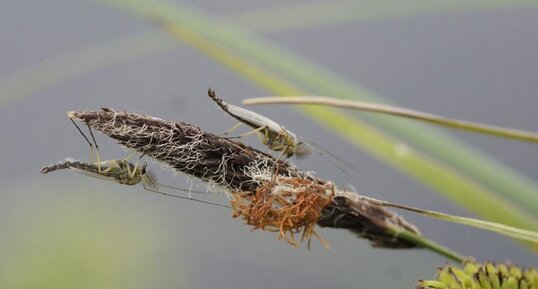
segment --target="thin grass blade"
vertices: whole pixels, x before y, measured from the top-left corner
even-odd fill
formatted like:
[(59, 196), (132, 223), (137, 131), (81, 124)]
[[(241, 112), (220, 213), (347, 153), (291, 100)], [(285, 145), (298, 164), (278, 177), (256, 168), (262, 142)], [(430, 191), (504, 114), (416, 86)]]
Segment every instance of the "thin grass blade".
[(440, 220), (460, 224), (478, 228), (493, 232), (513, 238), (522, 241), (527, 241), (537, 245), (538, 243), (538, 232), (534, 231), (517, 228), (499, 223), (486, 221), (473, 218), (457, 216), (435, 211), (422, 209), (375, 199), (371, 198), (361, 197), (375, 204), (383, 206), (397, 208), (409, 211)]
[(434, 124), (451, 128), (490, 135), (498, 137), (530, 142), (534, 143), (538, 143), (538, 133), (495, 126), (479, 123), (449, 118), (429, 113), (388, 105), (359, 101), (343, 100), (329, 97), (313, 96), (291, 96), (283, 97), (276, 96), (270, 97), (249, 98), (244, 100), (243, 104), (247, 105), (260, 104), (313, 104), (352, 109), (363, 111), (379, 113), (419, 120)]

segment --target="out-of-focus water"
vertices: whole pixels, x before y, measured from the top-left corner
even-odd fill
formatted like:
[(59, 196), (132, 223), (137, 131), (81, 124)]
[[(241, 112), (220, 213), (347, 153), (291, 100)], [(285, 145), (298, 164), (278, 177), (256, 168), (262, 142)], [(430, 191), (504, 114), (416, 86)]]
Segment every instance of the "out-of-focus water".
[[(320, 232), (333, 248), (329, 252), (316, 243), (311, 250), (291, 248), (271, 233), (252, 232), (226, 210), (149, 194), (140, 187), (125, 187), (66, 172), (43, 176), (39, 174), (41, 166), (69, 157), (88, 159), (89, 148), (65, 116), (67, 110), (106, 107), (136, 111), (196, 124), (209, 131), (221, 132), (235, 123), (217, 109), (204, 93), (209, 85), (232, 103), (239, 103), (242, 98), (267, 94), (244, 79), (188, 47), (179, 43), (142, 57), (135, 57), (84, 73), (3, 104), (0, 109), (0, 287), (7, 288), (308, 288), (413, 288), (416, 280), (432, 277), (437, 266), (444, 264), (443, 258), (422, 250), (400, 251), (371, 249), (367, 243), (344, 231), (324, 229)], [(406, 107), (459, 118), (521, 129), (536, 130), (538, 99), (538, 8), (506, 9), (437, 14), (376, 20), (268, 33), (266, 37), (307, 57)], [(97, 2), (85, 1), (52, 0), (48, 1), (0, 1), (0, 81), (43, 61), (105, 42), (143, 33), (158, 34), (147, 22)], [(279, 107), (260, 107), (255, 109), (359, 166), (357, 189), (384, 199), (459, 214), (467, 214), (429, 190), (353, 147), (291, 109)], [(537, 265), (537, 258), (514, 242), (493, 234), (401, 213), (429, 236), (456, 250), (481, 259), (510, 260), (522, 265)], [(533, 145), (450, 131), (453, 135), (496, 157), (518, 171), (538, 181), (538, 150)], [(260, 2), (228, 1), (225, 6), (216, 0), (191, 3), (220, 16), (275, 6), (273, 1)], [(353, 182), (321, 158), (315, 156), (298, 164), (342, 185)], [(117, 158), (127, 155), (111, 141), (97, 133), (103, 157)], [(154, 166), (161, 182), (186, 187), (188, 182)], [(51, 67), (34, 78), (42, 82), (54, 77), (60, 67)], [(226, 203), (225, 195), (214, 195), (205, 198)], [(257, 146), (257, 139), (253, 137), (246, 142)]]

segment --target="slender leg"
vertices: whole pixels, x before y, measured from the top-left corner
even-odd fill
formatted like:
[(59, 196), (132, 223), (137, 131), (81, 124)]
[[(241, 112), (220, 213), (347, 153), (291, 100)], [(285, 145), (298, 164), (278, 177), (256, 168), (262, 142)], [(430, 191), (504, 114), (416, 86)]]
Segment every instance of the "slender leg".
[[(139, 162), (145, 155), (145, 153), (143, 153), (137, 160), (135, 164), (134, 168), (132, 172), (129, 171), (129, 175), (132, 179), (134, 176), (134, 175), (139, 168)], [(125, 161), (134, 155), (137, 152), (134, 152), (128, 156), (124, 159)], [(129, 169), (129, 166), (128, 167)]]
[[(89, 144), (90, 148), (90, 160), (92, 163), (95, 162), (95, 154), (98, 155), (98, 148), (96, 143), (94, 148), (94, 145), (87, 137), (76, 123), (76, 122), (71, 119), (71, 121), (76, 128), (87, 142)], [(100, 173), (100, 164), (99, 157), (97, 157), (97, 165)], [(92, 136), (93, 138), (93, 133)]]
[(101, 174), (105, 175), (114, 169), (114, 168), (119, 167), (119, 165), (118, 160), (111, 160), (109, 161), (108, 162), (108, 167), (106, 169), (102, 170), (101, 169)]
[(280, 159), (285, 153), (289, 147), (290, 146), (285, 146), (283, 147), (279, 147), (275, 148), (275, 152), (276, 151), (280, 150), (280, 152), (276, 159), (277, 163)]
[(147, 170), (144, 176), (143, 180), (143, 184), (155, 190), (158, 188), (162, 187), (183, 192), (188, 193), (190, 199), (190, 193), (203, 194), (207, 194), (207, 192), (188, 189), (167, 185), (159, 183), (157, 183), (155, 179), (151, 176), (151, 175)]
[(71, 121), (83, 137), (87, 142), (91, 148), (93, 148), (93, 144), (91, 143), (87, 137), (82, 131), (79, 126), (78, 126), (74, 120), (70, 119)]
[(97, 162), (98, 171), (101, 172), (101, 164), (99, 150), (98, 144), (97, 144), (94, 136), (90, 126), (87, 122), (86, 124), (87, 126), (92, 139), (94, 144), (95, 144), (95, 150), (96, 154)]
[(265, 145), (268, 146), (270, 143), (269, 131), (270, 130), (266, 129), (262, 132), (264, 133), (260, 132), (257, 135), (260, 142)]
[(256, 133), (258, 133), (267, 128), (266, 126), (262, 126), (262, 127), (257, 128), (242, 134), (238, 136), (232, 137), (224, 137), (227, 139), (235, 139), (240, 138)]
[(217, 135), (221, 135), (225, 136), (227, 135), (241, 126), (242, 124), (241, 122), (237, 122), (237, 123), (232, 126), (232, 127), (225, 131)]
[(123, 159), (117, 161), (125, 162), (126, 164), (128, 174), (130, 178), (134, 177), (134, 175), (136, 172), (138, 168), (139, 164), (138, 161), (145, 155), (140, 156), (135, 165), (133, 170), (131, 172), (130, 164), (129, 166), (128, 160), (132, 157), (138, 152), (134, 151), (133, 151)]
[[(138, 153), (136, 151), (132, 151), (134, 152), (129, 153), (129, 155), (122, 160), (127, 161), (131, 158), (136, 154)], [(139, 159), (143, 156), (146, 154), (143, 154)]]
[[(279, 171), (278, 170), (278, 162), (280, 159), (282, 157), (289, 147), (290, 146), (284, 146), (275, 160), (275, 162), (273, 164), (272, 170), (275, 172)], [(273, 149), (278, 151), (281, 147), (277, 147)], [(288, 157), (285, 162), (286, 162), (290, 159)]]
[(192, 198), (180, 196), (172, 194), (165, 193), (148, 187), (147, 188), (146, 184), (143, 184), (144, 189), (148, 191), (156, 193), (162, 195), (172, 197), (189, 200), (202, 203), (207, 204), (218, 206), (226, 208), (232, 208), (229, 206), (217, 203), (206, 201), (198, 199), (194, 199)]
[(129, 177), (130, 178), (132, 179), (134, 175), (134, 172), (136, 172), (138, 166), (138, 162), (135, 166), (131, 172), (131, 170), (130, 166), (128, 162), (125, 163), (127, 164), (125, 164), (127, 168), (127, 173)]

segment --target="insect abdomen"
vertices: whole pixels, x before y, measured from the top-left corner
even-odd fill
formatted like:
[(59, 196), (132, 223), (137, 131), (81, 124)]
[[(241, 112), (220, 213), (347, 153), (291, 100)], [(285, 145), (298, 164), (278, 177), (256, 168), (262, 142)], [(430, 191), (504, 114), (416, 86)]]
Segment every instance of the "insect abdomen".
[(97, 170), (94, 165), (75, 160), (69, 160), (55, 164), (49, 165), (42, 168), (41, 171), (42, 174), (46, 174), (55, 171), (64, 169), (77, 168), (81, 170), (88, 171), (95, 171)]

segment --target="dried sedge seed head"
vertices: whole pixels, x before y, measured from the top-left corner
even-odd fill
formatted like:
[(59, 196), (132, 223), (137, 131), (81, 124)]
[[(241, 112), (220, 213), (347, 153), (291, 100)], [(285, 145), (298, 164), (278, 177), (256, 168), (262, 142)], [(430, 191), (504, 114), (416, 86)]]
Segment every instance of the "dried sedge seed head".
[(467, 261), (462, 269), (448, 265), (439, 269), (436, 280), (420, 280), (416, 288), (419, 289), (446, 289), (489, 288), (510, 288), (517, 289), (538, 288), (538, 270), (535, 268), (529, 268), (525, 269), (509, 263), (501, 263), (497, 264), (490, 262), (483, 265), (474, 261)]
[[(354, 199), (352, 195), (338, 194), (329, 198), (326, 192), (331, 185), (327, 181), (313, 179), (308, 173), (300, 171), (288, 162), (274, 160), (272, 156), (238, 142), (232, 141), (204, 131), (196, 126), (181, 122), (164, 120), (146, 115), (104, 108), (99, 111), (72, 111), (67, 114), (71, 119), (82, 122), (116, 140), (123, 146), (155, 159), (179, 172), (201, 179), (211, 186), (218, 186), (229, 192), (241, 192), (234, 201), (237, 216), (248, 216), (247, 222), (256, 227), (267, 229), (272, 228), (281, 232), (281, 237), (294, 243), (293, 234), (302, 231), (306, 239), (317, 233), (313, 230), (316, 222), (321, 226), (337, 228), (346, 228), (371, 241), (374, 247), (397, 248), (412, 248), (416, 245), (387, 232), (387, 227), (397, 227), (417, 233), (416, 228), (386, 209), (361, 199)], [(279, 207), (280, 199), (286, 200), (288, 205)], [(281, 194), (291, 192), (294, 197), (290, 199)], [(251, 207), (259, 199), (264, 201)], [(267, 216), (260, 213), (266, 212)]]
[(319, 237), (315, 231), (315, 227), (322, 214), (323, 209), (332, 202), (334, 191), (334, 187), (331, 183), (321, 184), (305, 179), (276, 176), (271, 180), (266, 182), (255, 190), (255, 194), (234, 193), (231, 204), (234, 212), (234, 217), (242, 217), (246, 224), (253, 226), (253, 229), (258, 229), (279, 232), (279, 239), (284, 239), (290, 244), (294, 246), (299, 245), (294, 236), (297, 233), (302, 233), (301, 241), (307, 240), (309, 247), (312, 236), (318, 237), (323, 244), (327, 245), (325, 241)]
[(387, 233), (387, 228), (399, 228), (420, 235), (420, 231), (414, 226), (393, 212), (386, 209), (367, 200), (352, 192), (342, 191), (337, 190), (331, 204), (324, 208), (322, 216), (317, 224), (323, 227), (346, 228), (355, 233), (362, 238), (370, 239), (372, 247), (387, 248), (415, 248), (417, 245), (392, 234)]
[[(269, 155), (244, 145), (201, 130), (200, 128), (183, 122), (168, 121), (145, 115), (127, 112), (120, 112), (104, 108), (100, 111), (69, 111), (68, 115), (71, 119), (83, 122), (117, 140), (122, 145), (160, 161), (179, 171), (196, 177), (206, 182), (216, 184), (230, 191), (252, 191), (258, 187), (259, 181), (251, 177), (250, 173), (254, 171), (263, 171), (270, 167), (276, 167), (274, 159)], [(278, 167), (280, 172), (287, 175), (300, 176), (302, 175), (298, 170), (287, 163), (279, 160)]]

